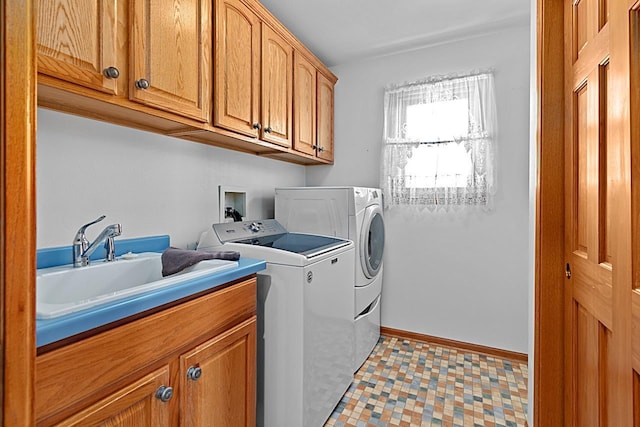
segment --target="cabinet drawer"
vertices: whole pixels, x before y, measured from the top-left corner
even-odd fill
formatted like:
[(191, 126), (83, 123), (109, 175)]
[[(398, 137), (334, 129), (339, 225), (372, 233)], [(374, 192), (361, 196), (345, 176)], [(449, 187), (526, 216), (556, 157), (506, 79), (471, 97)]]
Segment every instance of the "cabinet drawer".
[(129, 382), (132, 375), (139, 376), (156, 367), (160, 363), (193, 346), (254, 315), (256, 311), (256, 279), (252, 278), (237, 284), (131, 322), (88, 338), (41, 355), (36, 358), (36, 416), (39, 423), (47, 425), (69, 415), (111, 393)]

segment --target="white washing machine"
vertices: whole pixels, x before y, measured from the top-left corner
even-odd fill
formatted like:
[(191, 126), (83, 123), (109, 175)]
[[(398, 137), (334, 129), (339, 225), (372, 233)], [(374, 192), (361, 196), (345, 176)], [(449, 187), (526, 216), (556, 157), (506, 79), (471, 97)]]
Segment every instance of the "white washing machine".
[(354, 274), (354, 245), (350, 240), (305, 234), (288, 232), (274, 219), (259, 221), (250, 221), (215, 224), (200, 239), (197, 250), (236, 250), (244, 257), (264, 259), (268, 265), (265, 271), (258, 273), (257, 305), (258, 316), (257, 425), (267, 427), (322, 427), (353, 380), (353, 343), (354, 337), (353, 312), (354, 297), (351, 278)]
[(355, 348), (354, 373), (364, 363), (380, 337), (380, 306), (382, 285), (384, 240), (385, 236), (384, 227), (382, 194), (380, 189), (359, 187), (293, 187), (275, 189), (275, 217), (288, 231), (310, 233), (353, 240), (355, 244), (354, 302)]

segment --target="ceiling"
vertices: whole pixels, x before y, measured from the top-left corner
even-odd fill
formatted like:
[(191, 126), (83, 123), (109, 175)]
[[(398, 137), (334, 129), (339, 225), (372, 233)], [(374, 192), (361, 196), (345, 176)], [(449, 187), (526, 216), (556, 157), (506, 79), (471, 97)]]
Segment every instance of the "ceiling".
[(530, 14), (530, 0), (298, 0), (260, 0), (264, 5), (304, 44), (329, 67), (364, 58), (383, 55), (486, 33), (503, 27), (528, 24)]

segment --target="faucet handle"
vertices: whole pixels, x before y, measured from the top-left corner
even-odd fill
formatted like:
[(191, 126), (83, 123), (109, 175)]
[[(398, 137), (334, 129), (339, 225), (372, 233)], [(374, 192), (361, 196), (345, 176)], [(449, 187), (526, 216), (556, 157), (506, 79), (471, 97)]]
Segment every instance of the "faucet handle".
[(105, 219), (107, 215), (103, 215), (101, 216), (95, 220), (86, 224), (85, 224), (79, 228), (77, 232), (74, 240), (76, 241), (85, 239), (84, 234), (87, 228), (92, 225), (97, 223)]

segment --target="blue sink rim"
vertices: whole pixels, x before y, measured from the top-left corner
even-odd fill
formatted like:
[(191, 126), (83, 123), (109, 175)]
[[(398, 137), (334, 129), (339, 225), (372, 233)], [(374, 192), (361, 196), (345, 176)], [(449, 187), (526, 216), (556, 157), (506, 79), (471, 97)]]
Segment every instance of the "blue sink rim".
[[(237, 268), (225, 270), (215, 274), (186, 281), (178, 285), (148, 293), (134, 296), (101, 306), (51, 319), (36, 320), (36, 346), (40, 347), (126, 318), (193, 295), (202, 292), (211, 290), (216, 287), (256, 273), (266, 268), (266, 261), (249, 258), (240, 258)], [(162, 252), (169, 247), (169, 235), (151, 237), (116, 240), (116, 254), (120, 255), (128, 252)], [(42, 249), (38, 250), (38, 268), (68, 264), (71, 256), (71, 246), (65, 247)]]

